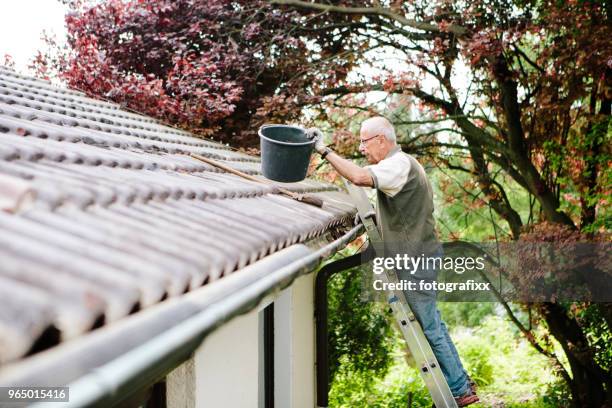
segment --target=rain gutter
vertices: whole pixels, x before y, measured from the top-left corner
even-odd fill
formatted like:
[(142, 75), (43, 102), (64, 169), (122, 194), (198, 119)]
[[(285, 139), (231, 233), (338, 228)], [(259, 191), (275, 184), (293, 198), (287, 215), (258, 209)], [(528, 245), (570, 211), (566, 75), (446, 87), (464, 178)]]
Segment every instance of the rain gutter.
[(292, 245), (228, 276), (178, 298), (170, 299), (106, 328), (99, 329), (88, 335), (31, 357), (25, 361), (0, 371), (0, 386), (60, 386), (68, 384), (71, 401), (61, 406), (72, 407), (107, 407), (115, 405), (139, 390), (156, 382), (189, 358), (200, 345), (205, 337), (215, 329), (235, 317), (251, 310), (259, 304), (261, 300), (287, 287), (299, 276), (311, 272), (320, 262), (353, 240), (364, 226), (358, 225), (334, 241), (318, 249), (312, 249), (303, 244)]

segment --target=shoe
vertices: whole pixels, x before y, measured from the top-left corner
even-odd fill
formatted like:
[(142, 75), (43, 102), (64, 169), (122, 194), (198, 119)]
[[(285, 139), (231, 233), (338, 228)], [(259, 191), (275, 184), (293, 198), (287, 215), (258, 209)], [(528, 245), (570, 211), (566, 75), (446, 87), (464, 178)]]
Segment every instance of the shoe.
[(464, 407), (470, 405), (474, 403), (479, 402), (479, 398), (475, 393), (470, 390), (465, 394), (461, 396), (457, 397), (455, 397), (456, 404), (460, 407)]
[(477, 394), (477, 390), (478, 386), (474, 380), (470, 377), (468, 377), (468, 381), (470, 389), (473, 394)]

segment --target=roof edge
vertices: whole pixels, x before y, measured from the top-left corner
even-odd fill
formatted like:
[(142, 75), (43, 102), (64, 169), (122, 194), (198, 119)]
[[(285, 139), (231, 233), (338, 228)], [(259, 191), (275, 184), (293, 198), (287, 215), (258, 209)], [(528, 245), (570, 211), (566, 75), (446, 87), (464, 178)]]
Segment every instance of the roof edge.
[(303, 244), (293, 245), (267, 257), (233, 274), (180, 297), (170, 300), (107, 328), (35, 356), (12, 367), (8, 366), (0, 375), (0, 383), (4, 386), (64, 386), (70, 386), (70, 407), (91, 406), (110, 406), (121, 401), (140, 388), (150, 385), (188, 359), (207, 335), (229, 320), (254, 308), (266, 297), (279, 291), (288, 286), (301, 275), (312, 272), (321, 260), (327, 258), (355, 238), (363, 226), (359, 225), (352, 228), (338, 239), (318, 249), (311, 249)]

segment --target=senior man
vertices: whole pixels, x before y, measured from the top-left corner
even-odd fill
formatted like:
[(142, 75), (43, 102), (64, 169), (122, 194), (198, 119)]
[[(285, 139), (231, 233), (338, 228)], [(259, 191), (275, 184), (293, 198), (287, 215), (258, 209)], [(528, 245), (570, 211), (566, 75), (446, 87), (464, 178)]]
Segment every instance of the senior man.
[[(315, 128), (308, 129), (306, 133), (311, 138), (316, 139), (315, 148), (322, 158), (327, 159), (336, 170), (355, 185), (367, 187), (374, 187), (377, 191), (377, 221), (381, 230), (386, 256), (400, 254), (434, 257), (442, 255), (441, 246), (437, 239), (433, 214), (433, 195), (431, 185), (422, 166), (415, 158), (401, 151), (396, 142), (395, 130), (390, 122), (383, 117), (373, 117), (364, 121), (361, 126), (359, 150), (371, 165), (361, 167), (337, 154), (323, 143), (321, 132)], [(406, 297), (432, 348), (458, 406), (463, 407), (479, 401), (474, 385), (464, 369), (452, 340), (436, 306), (435, 292), (421, 292), (411, 291), (406, 293)], [(398, 270), (399, 278), (405, 280), (418, 279), (435, 280), (436, 271), (422, 269), (418, 271)]]

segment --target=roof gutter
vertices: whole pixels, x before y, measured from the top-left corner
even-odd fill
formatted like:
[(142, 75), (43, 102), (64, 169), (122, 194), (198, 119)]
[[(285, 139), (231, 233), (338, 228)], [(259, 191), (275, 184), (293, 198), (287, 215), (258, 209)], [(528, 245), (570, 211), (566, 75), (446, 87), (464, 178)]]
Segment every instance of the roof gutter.
[(322, 260), (350, 242), (362, 230), (362, 225), (358, 225), (336, 240), (315, 251), (302, 244), (294, 245), (269, 256), (235, 273), (178, 298), (169, 300), (106, 328), (100, 329), (82, 338), (59, 346), (0, 372), (0, 385), (5, 386), (69, 386), (70, 401), (66, 406), (72, 407), (113, 406), (140, 389), (157, 381), (190, 357), (210, 332), (234, 317), (252, 310), (262, 299), (287, 287), (299, 276), (312, 271)]

